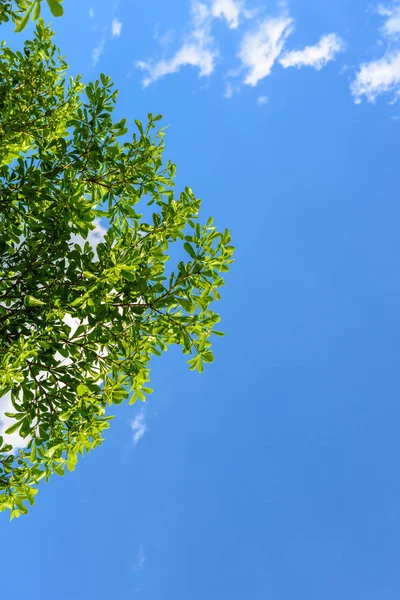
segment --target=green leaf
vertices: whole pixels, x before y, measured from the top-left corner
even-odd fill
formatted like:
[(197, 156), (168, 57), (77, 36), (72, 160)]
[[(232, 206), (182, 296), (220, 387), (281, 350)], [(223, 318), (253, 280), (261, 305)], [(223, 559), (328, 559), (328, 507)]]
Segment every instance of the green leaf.
[(43, 302), (40, 300), (32, 296), (28, 295), (24, 297), (24, 305), (27, 307), (34, 307), (45, 306), (45, 302)]
[(11, 434), (17, 431), (21, 426), (21, 421), (19, 421), (15, 423), (6, 430), (5, 431), (6, 434)]
[(212, 363), (214, 361), (214, 357), (212, 352), (210, 351), (205, 351), (207, 352), (203, 352), (201, 356), (203, 361), (208, 363)]
[(33, 14), (33, 21), (35, 21), (39, 18), (41, 11), (41, 0), (36, 0), (36, 2)]
[(28, 10), (22, 18), (23, 19), (18, 20), (15, 28), (15, 32), (19, 32), (18, 33), (24, 30), (26, 26), (29, 21), (30, 15), (32, 9)]
[(76, 298), (71, 304), (72, 308), (73, 307), (81, 305), (88, 299), (89, 295), (88, 294), (84, 294), (86, 295)]
[(50, 9), (52, 13), (55, 17), (59, 17), (63, 15), (63, 8), (59, 2), (58, 0), (47, 0)]
[(123, 278), (127, 280), (132, 282), (136, 282), (137, 281), (137, 277), (134, 274), (134, 273), (127, 271), (123, 270), (121, 274)]
[(30, 456), (30, 461), (33, 465), (35, 462), (37, 457), (36, 452), (36, 446), (34, 441), (33, 440)]
[(197, 257), (194, 249), (190, 243), (189, 242), (185, 242), (184, 245), (185, 250), (187, 251), (192, 258), (196, 259)]
[(75, 468), (78, 461), (77, 454), (71, 451), (69, 453), (68, 451), (67, 462), (67, 467), (69, 471), (74, 471)]
[(52, 458), (54, 455), (55, 454), (62, 449), (63, 445), (62, 443), (58, 443), (51, 447), (46, 451), (46, 456), (49, 456), (47, 457)]

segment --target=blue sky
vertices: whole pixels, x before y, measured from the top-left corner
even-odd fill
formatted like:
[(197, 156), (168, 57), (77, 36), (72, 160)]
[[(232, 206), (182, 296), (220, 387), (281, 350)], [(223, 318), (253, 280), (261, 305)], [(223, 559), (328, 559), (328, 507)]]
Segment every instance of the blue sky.
[[(103, 446), (81, 460), (75, 472), (42, 486), (30, 516), (9, 523), (7, 515), (1, 517), (2, 567), (1, 597), (13, 599), (104, 600), (177, 600), (397, 600), (400, 595), (400, 478), (398, 473), (400, 400), (400, 238), (399, 234), (400, 36), (400, 2), (293, 0), (287, 4), (260, 1), (187, 1), (65, 1), (65, 18), (55, 20), (56, 38), (75, 74), (81, 72), (86, 82), (103, 72), (110, 74), (119, 90), (118, 117), (145, 118), (147, 112), (162, 113), (168, 128), (166, 156), (177, 163), (177, 187), (188, 185), (203, 199), (202, 218), (213, 215), (219, 228), (229, 227), (238, 252), (218, 306), (226, 336), (215, 340), (216, 361), (200, 376), (189, 371), (179, 350), (171, 349), (152, 369), (153, 394), (145, 406), (119, 406)], [(22, 40), (5, 27), (1, 34), (12, 45)]]

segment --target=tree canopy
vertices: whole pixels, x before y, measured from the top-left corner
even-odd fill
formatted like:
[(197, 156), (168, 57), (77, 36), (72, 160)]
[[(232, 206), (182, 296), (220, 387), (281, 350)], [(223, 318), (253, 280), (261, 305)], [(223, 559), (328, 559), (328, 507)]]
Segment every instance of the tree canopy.
[[(148, 386), (150, 357), (163, 354), (171, 343), (181, 345), (191, 370), (203, 371), (203, 364), (213, 362), (210, 337), (220, 317), (210, 309), (210, 302), (220, 299), (218, 290), (233, 258), (229, 231), (218, 232), (211, 218), (203, 225), (197, 220), (201, 202), (188, 187), (177, 197), (174, 192), (175, 164), (163, 160), (164, 130), (156, 131), (160, 116), (148, 115), (148, 123), (136, 122), (136, 132), (128, 136), (126, 120), (114, 121), (112, 116), (117, 94), (109, 77), (102, 74), (99, 80), (85, 86), (79, 78), (67, 77), (67, 65), (52, 41), (52, 32), (39, 19), (33, 41), (26, 41), (23, 52), (14, 52), (3, 42), (0, 54), (0, 396), (10, 395), (13, 408), (6, 416), (13, 421), (7, 432), (20, 434), (27, 446), (17, 451), (0, 436), (0, 510), (10, 509), (12, 518), (26, 512), (28, 503), (33, 504), (39, 481), (75, 468), (77, 457), (99, 445), (111, 418), (107, 408), (129, 398), (129, 403), (144, 399), (152, 391)], [(107, 231), (95, 248), (86, 240), (100, 219)], [(179, 260), (169, 260), (170, 249)]]

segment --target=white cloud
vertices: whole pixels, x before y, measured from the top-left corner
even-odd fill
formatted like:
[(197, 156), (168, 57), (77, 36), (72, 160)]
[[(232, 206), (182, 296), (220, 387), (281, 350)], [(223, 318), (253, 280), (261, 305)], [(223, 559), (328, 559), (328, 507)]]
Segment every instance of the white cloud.
[(121, 22), (116, 18), (114, 18), (112, 22), (112, 36), (117, 37), (119, 37), (121, 33), (122, 27), (122, 22)]
[(261, 80), (270, 74), (275, 62), (279, 57), (286, 41), (293, 30), (294, 24), (293, 19), (286, 14), (282, 14), (278, 17), (270, 17), (259, 23), (257, 27), (251, 31), (247, 32), (243, 37), (238, 55), (243, 67), (247, 72), (244, 81), (245, 84), (255, 86)]
[(94, 67), (98, 62), (100, 58), (104, 51), (105, 40), (102, 38), (97, 46), (93, 49), (92, 54), (92, 63)]
[(400, 87), (400, 50), (387, 54), (380, 59), (368, 63), (362, 64), (351, 86), (351, 91), (355, 99), (355, 103), (360, 103), (363, 95), (370, 102), (374, 102), (379, 94), (399, 91)]
[(236, 95), (240, 90), (240, 86), (234, 85), (228, 81), (225, 88), (224, 97), (227, 99), (231, 99), (235, 93)]
[(344, 41), (335, 33), (332, 33), (321, 37), (320, 41), (315, 46), (306, 46), (303, 50), (291, 51), (284, 54), (279, 61), (284, 68), (293, 67), (302, 68), (300, 67), (307, 66), (312, 67), (318, 70), (322, 69), (327, 63), (335, 59), (336, 55), (340, 52), (344, 51), (345, 47)]
[(242, 10), (242, 3), (235, 0), (212, 0), (211, 10), (213, 17), (220, 18), (224, 18), (227, 23), (229, 28), (234, 29), (239, 26), (239, 20)]
[(384, 36), (389, 37), (397, 37), (400, 33), (400, 6), (398, 2), (397, 2), (390, 7), (379, 5), (377, 11), (381, 16), (386, 16), (388, 17), (386, 21), (381, 30)]
[[(270, 74), (274, 65), (278, 61), (286, 68), (290, 66), (311, 66), (318, 70), (335, 58), (337, 53), (344, 50), (344, 43), (338, 35), (333, 33), (323, 36), (316, 45), (306, 47), (302, 50), (289, 52), (282, 56), (283, 49), (287, 40), (294, 28), (294, 21), (290, 16), (286, 8), (286, 3), (282, 0), (279, 16), (270, 16), (260, 21), (242, 37), (238, 53), (240, 64), (239, 68), (228, 70), (227, 78), (243, 76), (243, 83), (253, 86)], [(243, 19), (253, 19), (261, 11), (246, 9), (245, 0), (193, 0), (191, 5), (192, 13), (191, 27), (180, 48), (170, 57), (147, 61), (140, 60), (135, 63), (136, 67), (145, 72), (142, 84), (146, 87), (169, 74), (177, 73), (183, 66), (191, 66), (197, 68), (201, 77), (209, 76), (214, 72), (219, 55), (219, 51), (211, 31), (214, 19), (224, 19), (230, 29), (236, 29)], [(228, 81), (223, 97), (229, 99), (239, 90), (239, 86), (234, 86)], [(159, 34), (157, 25), (155, 37), (163, 45), (170, 44), (171, 35), (166, 35), (166, 44)]]
[(147, 424), (146, 424), (144, 411), (142, 409), (131, 423), (131, 427), (133, 432), (133, 442), (135, 447), (143, 437), (147, 430)]
[(180, 49), (170, 58), (154, 62), (137, 61), (136, 66), (142, 70), (147, 71), (147, 75), (143, 80), (144, 88), (169, 74), (175, 73), (185, 66), (191, 66), (199, 69), (199, 75), (203, 77), (211, 75), (214, 71), (218, 52), (216, 48), (210, 31), (211, 27), (211, 19), (208, 7), (200, 2), (194, 2), (192, 5), (192, 28)]
[(94, 12), (93, 8), (90, 8), (89, 11), (89, 17), (92, 18), (94, 17)]
[(351, 91), (357, 104), (361, 103), (363, 96), (369, 102), (374, 102), (380, 94), (393, 93), (393, 98), (391, 103), (395, 103), (400, 97), (400, 48), (399, 44), (400, 30), (400, 4), (398, 0), (391, 3), (390, 6), (378, 5), (377, 10), (378, 14), (386, 18), (384, 25), (380, 30), (381, 34), (386, 38), (388, 45), (388, 50), (381, 58), (361, 64), (354, 80), (351, 85)]
[(26, 447), (29, 442), (31, 438), (29, 437), (23, 438), (16, 432), (9, 434), (4, 433), (9, 427), (15, 423), (15, 420), (5, 415), (6, 412), (14, 413), (16, 410), (12, 404), (11, 399), (11, 394), (7, 393), (6, 395), (0, 398), (0, 436), (4, 437), (4, 442), (13, 446), (13, 450)]
[(257, 97), (257, 101), (258, 105), (264, 105), (268, 103), (268, 97), (264, 95)]

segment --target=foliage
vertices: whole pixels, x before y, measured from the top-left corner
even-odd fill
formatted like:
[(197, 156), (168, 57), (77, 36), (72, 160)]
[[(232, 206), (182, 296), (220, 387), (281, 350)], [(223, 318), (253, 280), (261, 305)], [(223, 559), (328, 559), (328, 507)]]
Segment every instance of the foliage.
[[(149, 114), (146, 126), (136, 120), (137, 132), (128, 139), (125, 119), (114, 123), (112, 115), (117, 93), (107, 75), (85, 87), (79, 78), (66, 80), (67, 65), (51, 41), (52, 34), (39, 19), (34, 40), (25, 42), (24, 52), (14, 52), (3, 43), (0, 58), (0, 318), (0, 397), (10, 392), (14, 409), (8, 416), (15, 421), (7, 433), (18, 432), (28, 443), (17, 455), (0, 437), (0, 510), (10, 509), (12, 517), (27, 512), (26, 501), (33, 503), (39, 480), (74, 469), (78, 456), (100, 444), (110, 419), (106, 408), (129, 398), (131, 404), (153, 391), (148, 387), (150, 358), (163, 353), (172, 344), (179, 344), (188, 356), (190, 369), (202, 371), (204, 364), (214, 361), (209, 337), (220, 317), (208, 307), (218, 294), (233, 253), (229, 232), (219, 233), (210, 218), (205, 226), (197, 222), (200, 202), (188, 187), (176, 199), (173, 192), (174, 164), (162, 162), (164, 130), (155, 131), (158, 118)], [(86, 239), (98, 219), (103, 219), (109, 229), (95, 251), (87, 241), (83, 247), (71, 240), (74, 235)], [(182, 258), (174, 267), (169, 266), (169, 251)], [(72, 320), (80, 324), (74, 331)]]
[[(10, 17), (15, 22), (16, 26), (15, 31), (20, 32), (25, 28), (31, 16), (34, 22), (40, 17), (42, 4), (42, 0), (4, 0), (0, 6), (0, 22), (8, 21)], [(63, 15), (62, 0), (47, 0), (47, 3), (53, 16), (58, 17)]]

